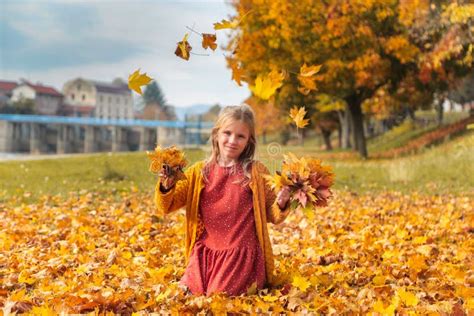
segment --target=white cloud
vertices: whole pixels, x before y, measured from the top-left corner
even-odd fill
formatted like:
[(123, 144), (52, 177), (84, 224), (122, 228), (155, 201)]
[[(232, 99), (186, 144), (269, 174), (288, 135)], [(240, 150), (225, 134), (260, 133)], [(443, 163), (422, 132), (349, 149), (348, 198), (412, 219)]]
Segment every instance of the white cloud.
[[(20, 6), (23, 13), (18, 21), (13, 24), (15, 28), (44, 43), (58, 41), (83, 40), (89, 36), (126, 43), (132, 47), (144, 48), (140, 55), (131, 56), (119, 62), (92, 62), (82, 65), (52, 68), (44, 71), (33, 71), (23, 72), (1, 69), (1, 76), (5, 79), (17, 79), (21, 77), (51, 85), (61, 89), (65, 81), (78, 77), (107, 81), (120, 77), (126, 78), (133, 71), (138, 68), (157, 79), (169, 103), (176, 106), (184, 106), (201, 103), (237, 104), (249, 95), (246, 87), (240, 87), (230, 80), (231, 72), (226, 67), (223, 51), (219, 48), (214, 52), (203, 50), (200, 46), (200, 39), (192, 33), (189, 40), (193, 48), (191, 52), (209, 54), (209, 56), (191, 55), (190, 61), (185, 61), (174, 55), (177, 42), (181, 40), (185, 32), (189, 32), (185, 26), (193, 27), (199, 32), (214, 32), (211, 25), (232, 13), (232, 8), (220, 1), (190, 2), (156, 1), (41, 1), (37, 3), (27, 2)], [(62, 26), (57, 14), (48, 13), (46, 4), (56, 4), (79, 5), (83, 8), (94, 9), (94, 26), (85, 29), (74, 34), (67, 34)], [(223, 45), (227, 38), (224, 33), (218, 32), (218, 44)], [(37, 23), (26, 22), (26, 16)], [(64, 52), (71, 54), (75, 52)]]

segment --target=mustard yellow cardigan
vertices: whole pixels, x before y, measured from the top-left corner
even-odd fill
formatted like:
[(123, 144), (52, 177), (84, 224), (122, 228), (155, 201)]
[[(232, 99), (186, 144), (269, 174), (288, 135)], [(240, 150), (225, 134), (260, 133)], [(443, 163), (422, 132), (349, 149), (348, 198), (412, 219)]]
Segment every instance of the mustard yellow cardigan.
[[(199, 204), (201, 191), (204, 187), (204, 180), (201, 172), (205, 162), (199, 161), (185, 171), (186, 179), (179, 181), (169, 192), (163, 193), (160, 190), (160, 186), (159, 181), (156, 186), (154, 198), (159, 213), (163, 214), (167, 214), (184, 207), (186, 211), (185, 254), (186, 264), (187, 265), (191, 251), (203, 228), (199, 212)], [(267, 283), (271, 284), (274, 279), (273, 271), (274, 269), (274, 262), (271, 244), (267, 227), (267, 221), (276, 224), (283, 222), (289, 213), (289, 208), (281, 210), (275, 200), (275, 194), (266, 182), (262, 175), (269, 173), (268, 170), (261, 162), (256, 161), (252, 163), (251, 178), (249, 185), (253, 195), (253, 206), (255, 221), (257, 238), (264, 254)]]

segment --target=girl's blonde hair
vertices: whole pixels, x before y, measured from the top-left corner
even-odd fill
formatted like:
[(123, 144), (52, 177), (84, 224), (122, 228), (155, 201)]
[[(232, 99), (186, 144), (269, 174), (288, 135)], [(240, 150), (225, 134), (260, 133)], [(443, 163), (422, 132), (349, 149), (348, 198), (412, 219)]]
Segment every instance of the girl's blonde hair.
[[(249, 139), (247, 145), (239, 157), (239, 162), (242, 166), (245, 178), (246, 178), (244, 182), (248, 184), (251, 179), (251, 172), (250, 168), (253, 161), (256, 150), (255, 116), (251, 107), (245, 104), (237, 106), (227, 106), (222, 109), (219, 114), (214, 127), (211, 132), (210, 140), (211, 144), (211, 155), (206, 161), (203, 170), (203, 178), (207, 181), (211, 165), (217, 162), (220, 155), (218, 143), (218, 135), (219, 131), (230, 123), (230, 122), (241, 121), (246, 124), (249, 130)], [(236, 166), (233, 167), (232, 172), (236, 172)]]

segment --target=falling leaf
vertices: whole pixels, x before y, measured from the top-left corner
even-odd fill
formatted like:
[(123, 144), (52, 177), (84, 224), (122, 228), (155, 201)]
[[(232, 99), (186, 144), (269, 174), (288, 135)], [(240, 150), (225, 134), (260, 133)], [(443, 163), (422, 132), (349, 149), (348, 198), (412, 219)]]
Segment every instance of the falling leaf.
[(300, 68), (300, 72), (297, 77), (301, 85), (297, 88), (299, 92), (303, 94), (303, 95), (307, 95), (313, 90), (317, 90), (316, 82), (319, 78), (315, 76), (320, 70), (321, 69), (321, 65), (308, 66), (305, 64)]
[(128, 87), (136, 92), (141, 95), (142, 94), (141, 87), (142, 86), (149, 84), (153, 79), (147, 76), (146, 73), (141, 74), (139, 73), (140, 69), (139, 69), (130, 75), (129, 74), (128, 83)]
[(228, 29), (234, 29), (238, 26), (239, 22), (239, 20), (235, 19), (231, 21), (230, 21), (223, 19), (219, 22), (214, 23), (214, 28), (215, 30)]
[(238, 63), (229, 61), (229, 66), (231, 67), (232, 73), (232, 77), (231, 79), (235, 81), (239, 86), (242, 86), (241, 81), (245, 80), (244, 79), (244, 72), (243, 68), (238, 65)]
[(309, 124), (309, 119), (304, 119), (305, 114), (306, 116), (306, 111), (304, 106), (299, 108), (299, 110), (295, 105), (290, 111), (290, 116), (293, 120), (298, 128), (303, 128)]
[(267, 76), (258, 75), (255, 81), (255, 85), (248, 85), (253, 94), (263, 100), (268, 100), (276, 91), (279, 88), (283, 85), (283, 81), (285, 77), (284, 73), (280, 73), (274, 70), (270, 72)]
[(182, 41), (178, 42), (178, 45), (175, 51), (175, 55), (186, 60), (189, 60), (190, 54), (189, 54), (192, 49), (192, 48), (188, 42), (187, 40), (189, 35), (190, 34), (186, 33)]
[(210, 48), (214, 51), (217, 47), (216, 40), (216, 34), (209, 34), (203, 33), (202, 36), (203, 38), (202, 43), (202, 47), (205, 49)]
[(320, 71), (322, 65), (307, 66), (306, 63), (300, 68), (300, 73), (299, 75), (303, 77), (311, 77), (313, 76)]

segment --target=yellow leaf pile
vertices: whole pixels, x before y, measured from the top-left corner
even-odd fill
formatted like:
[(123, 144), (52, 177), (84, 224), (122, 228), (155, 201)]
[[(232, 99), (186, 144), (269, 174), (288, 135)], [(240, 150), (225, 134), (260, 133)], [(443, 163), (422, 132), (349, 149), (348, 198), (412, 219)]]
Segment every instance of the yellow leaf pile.
[(330, 188), (333, 185), (335, 176), (330, 166), (322, 166), (320, 160), (309, 157), (298, 158), (292, 152), (284, 156), (284, 160), (282, 165), (281, 172), (277, 172), (274, 176), (266, 176), (267, 181), (273, 189), (277, 192), (284, 186), (289, 186), (291, 191), (290, 196), (290, 200), (295, 208), (300, 206), (303, 208), (312, 207), (327, 206), (327, 201), (332, 195)]
[[(211, 314), (237, 313), (254, 314), (397, 314), (401, 315), (472, 314), (474, 310), (473, 231), (474, 203), (470, 196), (402, 194), (392, 191), (364, 195), (337, 191), (328, 207), (315, 209), (312, 221), (298, 211), (291, 213), (285, 222), (277, 226), (269, 225), (275, 259), (277, 282), (271, 287), (244, 296), (232, 297), (217, 294), (210, 297), (184, 295), (177, 285), (184, 272), (184, 212), (180, 211), (164, 217), (153, 215), (152, 188), (147, 194), (128, 190), (114, 194), (83, 192), (71, 193), (67, 196), (44, 196), (34, 204), (21, 204), (5, 198), (0, 204), (0, 307), (4, 314), (26, 312), (45, 315), (58, 314), (132, 314)], [(336, 255), (339, 260), (328, 260)]]

